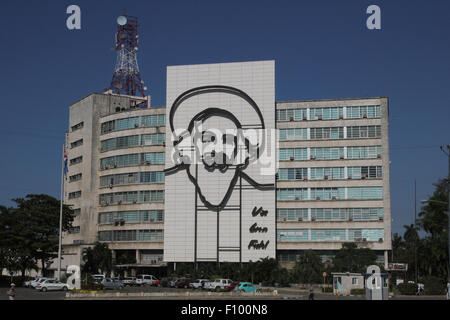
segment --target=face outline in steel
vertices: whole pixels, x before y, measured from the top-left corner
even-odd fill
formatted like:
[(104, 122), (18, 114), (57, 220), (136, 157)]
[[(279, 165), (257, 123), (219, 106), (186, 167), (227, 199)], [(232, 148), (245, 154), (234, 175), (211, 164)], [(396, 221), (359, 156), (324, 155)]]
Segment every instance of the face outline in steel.
[[(236, 157), (238, 150), (238, 141), (245, 141), (246, 156), (243, 163), (235, 165), (229, 164), (227, 160), (220, 164), (214, 162), (208, 164), (202, 156), (202, 163), (207, 171), (211, 171), (218, 170), (223, 173), (227, 172), (232, 166), (235, 171), (231, 179), (226, 192), (222, 200), (217, 204), (213, 204), (205, 197), (197, 180), (191, 170), (191, 166), (196, 165), (182, 161), (173, 167), (164, 170), (166, 175), (171, 175), (177, 173), (178, 171), (185, 170), (190, 180), (196, 188), (197, 193), (200, 199), (206, 207), (215, 212), (221, 211), (226, 205), (230, 197), (237, 182), (240, 177), (244, 179), (255, 188), (261, 190), (274, 190), (274, 184), (262, 184), (258, 183), (247, 175), (244, 171), (251, 161), (257, 160), (264, 147), (265, 140), (263, 135), (261, 141), (255, 148), (254, 153), (250, 141), (243, 136), (241, 122), (229, 111), (219, 108), (207, 108), (194, 116), (190, 122), (187, 129), (184, 133), (190, 135), (194, 132), (194, 140), (203, 139), (204, 131), (200, 137), (195, 129), (198, 124), (202, 124), (209, 119), (215, 117), (221, 117), (232, 122), (237, 130), (237, 134), (232, 136), (228, 135), (223, 135), (221, 139), (228, 139), (232, 138), (234, 146), (231, 156)], [(169, 122), (172, 134), (174, 135), (174, 140), (173, 144), (176, 155), (183, 159), (177, 150), (177, 146), (187, 137), (183, 134), (178, 136), (175, 134), (174, 121), (174, 117), (177, 110), (180, 105), (189, 98), (203, 94), (220, 92), (235, 95), (247, 101), (257, 114), (261, 125), (261, 129), (265, 129), (264, 121), (261, 111), (255, 102), (244, 92), (236, 88), (216, 85), (217, 86), (205, 86), (191, 89), (183, 93), (176, 99), (172, 105), (169, 116)], [(198, 155), (198, 149), (196, 148), (196, 152)]]

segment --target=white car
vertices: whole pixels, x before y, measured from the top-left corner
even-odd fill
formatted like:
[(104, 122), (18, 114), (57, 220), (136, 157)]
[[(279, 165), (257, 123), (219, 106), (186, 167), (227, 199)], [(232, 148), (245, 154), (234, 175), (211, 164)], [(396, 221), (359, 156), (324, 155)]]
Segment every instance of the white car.
[(47, 279), (37, 284), (35, 288), (37, 290), (44, 292), (52, 290), (62, 290), (67, 291), (68, 289), (67, 285), (66, 283), (62, 283), (56, 280), (51, 279)]
[(189, 287), (196, 289), (203, 289), (205, 283), (211, 281), (208, 279), (198, 279), (188, 285), (190, 286)]
[(232, 280), (228, 279), (217, 279), (213, 281), (206, 282), (204, 286), (204, 289), (211, 290), (223, 290), (228, 288), (233, 282)]
[(136, 284), (136, 278), (134, 277), (125, 277), (123, 281), (122, 279), (122, 283), (126, 286), (132, 286)]
[(31, 287), (31, 283), (32, 281), (36, 281), (40, 278), (34, 278), (36, 279), (32, 279), (24, 282), (23, 286), (28, 288)]
[(136, 285), (157, 285), (159, 284), (159, 280), (155, 277), (152, 275), (138, 275), (136, 278)]
[(38, 278), (30, 282), (30, 287), (34, 288), (38, 285), (37, 284), (41, 283), (49, 278), (45, 278), (41, 277), (42, 278)]

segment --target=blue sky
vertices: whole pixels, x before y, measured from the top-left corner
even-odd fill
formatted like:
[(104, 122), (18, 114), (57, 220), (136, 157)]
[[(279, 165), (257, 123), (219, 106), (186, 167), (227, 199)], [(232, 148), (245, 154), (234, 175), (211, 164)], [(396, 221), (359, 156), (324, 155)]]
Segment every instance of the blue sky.
[[(141, 22), (140, 33), (139, 64), (154, 105), (165, 105), (166, 66), (173, 65), (276, 59), (276, 101), (358, 97), (388, 96), (390, 100), (391, 200), (394, 232), (403, 232), (402, 226), (414, 222), (414, 180), (416, 178), (418, 201), (433, 193), (432, 183), (447, 175), (447, 157), (438, 149), (441, 144), (450, 144), (450, 18), (450, 2), (445, 0), (423, 1), (366, 1), (362, 0), (330, 1), (321, 0), (301, 1), (212, 1), (140, 1), (136, 0), (120, 1), (27, 1), (17, 0), (0, 2), (0, 44), (0, 107), (0, 133), (4, 138), (0, 140), (0, 204), (12, 205), (10, 199), (32, 193), (47, 193), (59, 198), (61, 146), (68, 126), (68, 105), (92, 92), (101, 92), (111, 81), (115, 59), (113, 49), (116, 18), (126, 9), (128, 14), (138, 16)], [(80, 5), (82, 14), (81, 31), (69, 31), (66, 27), (66, 8), (72, 4)], [(371, 3), (381, 6), (382, 30), (371, 31), (366, 28), (366, 9)]]

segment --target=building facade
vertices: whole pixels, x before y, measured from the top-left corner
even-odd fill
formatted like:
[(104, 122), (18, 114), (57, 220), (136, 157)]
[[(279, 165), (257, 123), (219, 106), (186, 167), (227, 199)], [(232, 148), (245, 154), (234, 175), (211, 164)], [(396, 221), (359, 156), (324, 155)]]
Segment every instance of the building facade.
[[(278, 169), (276, 175), (267, 179), (274, 182), (274, 190), (269, 197), (273, 197), (273, 232), (275, 256), (282, 265), (291, 267), (304, 250), (315, 250), (326, 262), (347, 242), (356, 242), (361, 247), (367, 247), (376, 250), (380, 263), (387, 264), (387, 254), (391, 247), (391, 227), (389, 169), (388, 98), (371, 98), (276, 102), (272, 99), (272, 122), (278, 130)], [(73, 229), (63, 235), (63, 270), (70, 264), (80, 264), (82, 250), (97, 241), (108, 243), (117, 259), (124, 254), (135, 257), (134, 261), (123, 263), (129, 267), (144, 268), (166, 265), (164, 248), (177, 232), (169, 225), (170, 239), (165, 237), (166, 207), (182, 211), (184, 199), (170, 191), (167, 195), (166, 182), (170, 179), (163, 171), (168, 168), (166, 144), (171, 143), (167, 135), (171, 134), (167, 107), (150, 107), (150, 98), (144, 98), (104, 93), (90, 95), (71, 105), (66, 145), (69, 162), (69, 173), (64, 185), (64, 201), (71, 205), (76, 215)], [(263, 81), (251, 84), (256, 93), (266, 90)], [(168, 109), (179, 92), (168, 91)], [(182, 188), (176, 188), (177, 182), (168, 188), (179, 193)], [(176, 255), (171, 255), (168, 261), (176, 263)], [(235, 78), (233, 71), (228, 71), (231, 80)], [(238, 67), (238, 78), (242, 80), (242, 73)], [(258, 96), (248, 88), (249, 96)], [(241, 68), (249, 63), (240, 63)], [(207, 223), (202, 229), (209, 228)]]

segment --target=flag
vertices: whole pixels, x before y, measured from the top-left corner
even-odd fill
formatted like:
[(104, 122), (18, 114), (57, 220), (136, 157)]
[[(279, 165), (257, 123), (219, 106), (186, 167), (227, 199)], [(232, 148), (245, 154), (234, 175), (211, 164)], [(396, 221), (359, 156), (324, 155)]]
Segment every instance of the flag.
[(64, 176), (67, 180), (68, 166), (68, 160), (66, 152), (66, 148), (64, 146), (64, 154), (63, 158), (64, 164)]

